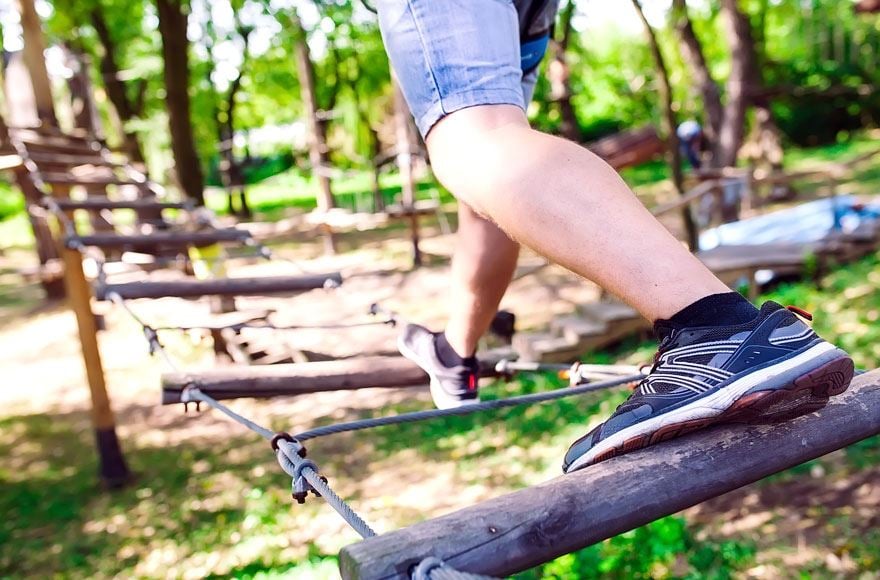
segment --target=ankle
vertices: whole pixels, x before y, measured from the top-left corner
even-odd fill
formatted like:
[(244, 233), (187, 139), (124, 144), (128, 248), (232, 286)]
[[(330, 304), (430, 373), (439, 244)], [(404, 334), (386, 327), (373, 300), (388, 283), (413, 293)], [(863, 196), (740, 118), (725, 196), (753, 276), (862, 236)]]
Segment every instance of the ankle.
[(465, 356), (461, 355), (459, 350), (454, 347), (450, 342), (445, 332), (436, 333), (435, 349), (440, 360), (443, 364), (448, 366), (465, 365), (469, 365), (475, 363), (475, 351), (471, 351), (469, 355)]
[(654, 328), (675, 328), (717, 326), (730, 326), (748, 323), (756, 318), (759, 314), (758, 309), (737, 292), (727, 292), (707, 296), (687, 306), (666, 320), (657, 320)]

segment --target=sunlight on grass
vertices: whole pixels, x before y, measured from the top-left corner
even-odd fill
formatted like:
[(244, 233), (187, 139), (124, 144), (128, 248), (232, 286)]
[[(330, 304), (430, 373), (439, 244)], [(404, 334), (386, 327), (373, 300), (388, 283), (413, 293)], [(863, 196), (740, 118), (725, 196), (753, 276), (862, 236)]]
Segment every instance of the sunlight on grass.
[[(171, 444), (160, 429), (134, 431), (127, 440), (129, 460), (138, 477), (131, 487), (111, 494), (97, 488), (92, 436), (87, 411), (54, 409), (0, 417), (0, 508), (6, 516), (0, 523), (0, 576), (95, 578), (134, 577), (338, 578), (336, 552), (358, 538), (323, 502), (312, 501), (301, 507), (291, 502), (288, 477), (279, 471), (266, 442), (226, 425), (206, 436), (190, 433), (190, 424), (176, 428), (188, 436)], [(621, 388), (543, 404), (328, 437), (309, 445), (311, 454), (326, 472), (335, 488), (380, 530), (390, 530), (559, 475), (562, 455), (571, 441), (608, 416), (628, 394)], [(853, 524), (852, 511), (871, 504), (880, 457), (880, 441), (876, 437), (769, 479), (751, 492), (759, 499), (810, 484), (832, 490), (852, 485), (853, 506), (811, 505), (799, 511), (766, 508), (750, 526), (724, 528), (725, 521), (696, 524), (682, 516), (669, 517), (519, 575), (520, 579), (556, 578), (745, 577), (761, 565), (772, 572), (782, 570), (798, 536), (784, 531), (793, 518), (804, 525), (814, 521), (822, 528), (811, 536), (811, 551), (797, 570), (807, 576), (832, 576), (826, 555), (848, 560), (855, 576), (877, 571), (880, 531)], [(873, 256), (830, 272), (819, 287), (804, 282), (783, 284), (765, 297), (813, 311), (816, 331), (851, 352), (859, 368), (880, 367), (880, 258)], [(252, 188), (254, 206), (272, 216), (292, 206), (310, 207), (312, 185), (292, 174)], [(485, 385), (485, 398), (500, 398), (564, 387), (553, 375), (533, 375)], [(804, 152), (790, 152), (792, 166), (850, 156), (871, 148), (871, 139), (860, 138), (852, 142)], [(653, 355), (654, 343), (632, 340), (612, 350), (585, 357), (591, 362), (643, 363)], [(426, 397), (408, 396), (382, 410), (345, 409), (345, 419), (428, 408)], [(0, 223), (3, 246), (28, 245), (28, 222), (20, 215)], [(186, 363), (203, 355), (204, 345), (194, 345), (184, 337), (168, 335), (167, 344)], [(629, 172), (632, 182), (647, 183), (663, 178), (666, 169), (659, 161)], [(339, 183), (341, 197), (363, 191), (368, 182)], [(880, 173), (871, 168), (863, 181), (880, 192)], [(397, 184), (390, 176), (384, 182), (391, 197)], [(223, 197), (211, 194), (212, 205), (225, 207)]]

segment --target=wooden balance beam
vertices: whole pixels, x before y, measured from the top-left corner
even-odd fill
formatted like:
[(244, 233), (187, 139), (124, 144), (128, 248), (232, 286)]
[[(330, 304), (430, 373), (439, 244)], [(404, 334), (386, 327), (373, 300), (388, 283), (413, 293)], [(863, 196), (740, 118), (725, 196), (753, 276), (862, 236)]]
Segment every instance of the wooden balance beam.
[(191, 206), (185, 202), (168, 202), (158, 201), (148, 198), (125, 200), (112, 200), (101, 195), (78, 200), (70, 199), (57, 199), (55, 202), (61, 210), (84, 210), (95, 211), (125, 209), (138, 210), (161, 209), (187, 209)]
[(393, 532), (374, 537), (344, 548), (340, 555), (341, 574), (347, 580), (409, 579), (409, 569), (428, 556), (438, 557), (456, 570), (502, 577), (522, 571), (635, 528), (880, 433), (880, 370), (856, 377), (847, 393), (833, 398), (826, 408), (810, 415), (776, 425), (750, 426), (736, 425), (720, 426), (697, 432), (594, 465), (574, 473)]
[(97, 233), (89, 235), (70, 236), (66, 238), (67, 243), (77, 242), (85, 246), (122, 249), (134, 247), (181, 246), (206, 246), (220, 242), (243, 241), (250, 237), (247, 231), (230, 228), (223, 229), (188, 232), (169, 232), (161, 231), (148, 234), (133, 234)]
[(318, 275), (286, 276), (245, 278), (208, 279), (203, 280), (193, 279), (162, 281), (142, 281), (114, 284), (107, 284), (98, 288), (96, 295), (97, 300), (107, 300), (111, 294), (117, 294), (124, 299), (148, 298), (153, 299), (165, 297), (194, 298), (206, 296), (257, 296), (298, 293), (327, 287), (328, 282), (338, 286), (342, 281), (341, 276), (338, 272)]
[(267, 398), (337, 390), (347, 390), (371, 387), (409, 387), (427, 384), (427, 376), (417, 365), (400, 356), (382, 356), (314, 362), (257, 366), (230, 367), (193, 373), (175, 373), (162, 375), (163, 404), (179, 403), (182, 389), (197, 380), (200, 390), (219, 400), (241, 398)]
[[(162, 376), (163, 404), (179, 403), (182, 389), (196, 381), (203, 392), (218, 400), (242, 398), (267, 398), (329, 391), (379, 387), (384, 388), (413, 387), (427, 385), (428, 377), (416, 364), (400, 356), (372, 356), (358, 358), (275, 365), (229, 367), (193, 373), (170, 373)], [(481, 377), (498, 376), (495, 366), (504, 353), (491, 351), (481, 354)]]

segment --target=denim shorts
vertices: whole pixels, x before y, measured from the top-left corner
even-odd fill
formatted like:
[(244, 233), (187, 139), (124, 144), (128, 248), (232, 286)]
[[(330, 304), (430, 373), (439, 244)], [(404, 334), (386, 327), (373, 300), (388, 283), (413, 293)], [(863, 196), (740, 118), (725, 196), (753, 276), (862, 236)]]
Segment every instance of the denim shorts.
[(442, 117), (461, 109), (479, 105), (511, 104), (526, 109), (533, 94), (537, 76), (537, 65), (546, 47), (546, 41), (558, 4), (558, 0), (380, 0), (376, 3), (380, 27), (387, 52), (409, 106), (423, 138)]

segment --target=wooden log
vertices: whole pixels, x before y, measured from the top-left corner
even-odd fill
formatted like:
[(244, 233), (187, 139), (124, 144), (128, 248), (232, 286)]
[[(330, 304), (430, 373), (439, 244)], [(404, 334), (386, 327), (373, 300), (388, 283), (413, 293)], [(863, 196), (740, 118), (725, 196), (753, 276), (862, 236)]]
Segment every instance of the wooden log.
[(79, 200), (69, 199), (60, 199), (56, 200), (57, 205), (63, 210), (75, 210), (79, 209), (93, 211), (124, 209), (140, 210), (149, 209), (188, 209), (190, 205), (185, 202), (165, 202), (155, 201), (151, 198), (143, 198), (127, 200), (112, 200), (106, 197), (98, 196), (94, 196)]
[[(197, 380), (200, 389), (216, 399), (255, 398), (267, 398), (328, 391), (368, 388), (392, 388), (426, 386), (428, 381), (427, 375), (414, 363), (400, 356), (373, 356), (347, 359), (277, 365), (230, 367), (194, 373), (174, 373), (162, 375), (163, 404), (179, 403), (182, 389)], [(507, 351), (486, 351), (480, 355), (481, 376), (488, 377), (498, 375), (494, 365), (511, 354)]]
[(262, 296), (276, 294), (292, 294), (326, 287), (328, 283), (338, 284), (342, 281), (339, 273), (295, 276), (287, 277), (281, 276), (273, 277), (209, 279), (193, 279), (162, 281), (142, 281), (105, 285), (100, 288), (97, 296), (98, 300), (106, 300), (110, 294), (117, 294), (124, 299), (155, 298), (169, 297), (192, 298), (207, 296)]
[(264, 398), (328, 391), (378, 387), (404, 387), (427, 385), (427, 376), (419, 367), (407, 359), (399, 357), (371, 357), (302, 363), (260, 366), (231, 367), (195, 373), (177, 373), (164, 375), (162, 379), (163, 393), (163, 404), (179, 403), (182, 389), (197, 380), (200, 389), (216, 399), (228, 399), (249, 397)]
[(65, 241), (70, 242), (78, 242), (83, 245), (104, 248), (119, 248), (169, 246), (206, 246), (220, 242), (241, 241), (246, 239), (250, 236), (246, 231), (230, 228), (223, 229), (187, 232), (156, 232), (148, 234), (106, 234), (98, 233), (89, 235), (69, 236)]
[(736, 425), (720, 426), (700, 431), (597, 464), (574, 473), (393, 532), (387, 533), (344, 548), (339, 556), (342, 578), (362, 580), (409, 578), (409, 569), (425, 557), (436, 556), (457, 570), (502, 577), (522, 571), (635, 528), (786, 469), (880, 433), (880, 370), (857, 377), (847, 393), (833, 398), (827, 408), (795, 420), (774, 425), (750, 426)]

